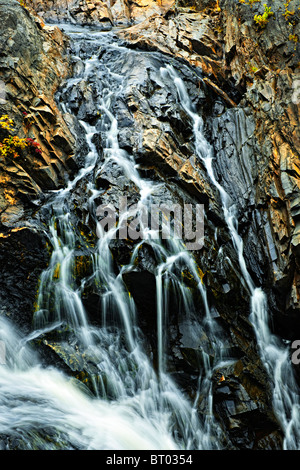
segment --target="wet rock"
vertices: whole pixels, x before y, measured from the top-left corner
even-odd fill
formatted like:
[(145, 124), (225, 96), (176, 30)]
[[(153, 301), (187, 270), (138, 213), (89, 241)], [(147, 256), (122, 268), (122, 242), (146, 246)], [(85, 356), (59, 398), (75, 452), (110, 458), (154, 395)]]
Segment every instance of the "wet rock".
[(155, 276), (148, 271), (131, 271), (123, 275), (123, 278), (129, 291), (133, 297), (138, 311), (140, 325), (145, 332), (156, 330), (157, 316), (156, 293), (156, 285)]
[(214, 395), (215, 411), (218, 416), (222, 415), (228, 426), (231, 443), (238, 449), (260, 449), (264, 444), (268, 448), (275, 450), (281, 448), (282, 444), (282, 437), (275, 418), (269, 413), (268, 408), (263, 409), (261, 405), (263, 401), (261, 395), (265, 393), (265, 382), (257, 383), (256, 374), (252, 375), (252, 383), (249, 379), (249, 371), (240, 361), (235, 364), (225, 366), (215, 372), (214, 387)]
[[(22, 329), (26, 334), (32, 329), (32, 318), (33, 310), (39, 284), (39, 278), (42, 270), (46, 268), (49, 261), (49, 255), (46, 245), (46, 240), (44, 236), (41, 232), (25, 226), (17, 228), (6, 234), (1, 233), (0, 242), (0, 249), (1, 269), (0, 284), (1, 314), (6, 316)], [(25, 297), (24, 292), (28, 292)]]
[[(299, 23), (297, 13), (293, 13), (293, 22), (288, 25), (288, 19), (280, 8), (279, 2), (274, 3), (273, 8), (276, 13), (264, 30), (255, 26), (254, 15), (261, 12), (262, 7), (259, 3), (250, 7), (227, 0), (214, 9), (214, 15), (206, 11), (206, 4), (180, 2), (181, 11), (160, 18), (154, 17), (121, 33), (123, 38), (133, 47), (156, 50), (178, 57), (198, 67), (208, 77), (232, 98), (237, 104), (244, 97), (240, 109), (226, 109), (229, 101), (222, 101), (223, 108), (212, 108), (213, 113), (219, 112), (208, 125), (209, 132), (213, 139), (216, 158), (216, 170), (236, 204), (242, 227), (245, 208), (259, 208), (262, 223), (267, 227), (265, 235), (258, 227), (257, 215), (245, 230), (246, 239), (245, 250), (249, 267), (257, 282), (273, 286), (271, 296), (277, 297), (277, 304), (282, 306), (281, 313), (274, 311), (275, 325), (285, 323), (281, 319), (288, 304), (290, 323), (298, 326), (299, 294), (295, 295), (297, 282), (293, 281), (293, 290), (288, 287), (290, 280), (298, 278), (298, 246), (297, 203), (295, 197), (298, 192), (297, 143), (299, 138), (294, 131), (299, 125), (296, 108), (300, 105), (292, 100), (293, 84), (297, 78), (297, 58), (299, 54), (299, 43), (282, 39), (287, 27), (292, 34), (297, 34)], [(158, 137), (151, 129), (145, 145), (153, 148)], [(219, 43), (224, 43), (225, 59), (219, 53)], [(166, 147), (166, 143), (160, 140), (160, 148)], [(259, 246), (259, 262), (255, 252)], [(277, 125), (279, 115), (281, 120), (280, 129)], [(285, 283), (284, 291), (279, 287)], [(153, 151), (150, 158), (156, 158)], [(192, 12), (194, 7), (199, 13)], [(282, 331), (279, 326), (276, 331)]]
[[(262, 4), (250, 6), (231, 0), (223, 0), (220, 5), (211, 1), (183, 2), (171, 9), (166, 5), (165, 11), (152, 2), (125, 3), (123, 13), (119, 1), (108, 7), (103, 3), (71, 0), (66, 11), (62, 3), (34, 2), (34, 6), (48, 20), (91, 24), (106, 28), (115, 23), (146, 20), (118, 33), (130, 49), (122, 56), (103, 45), (96, 53), (100, 72), (108, 62), (111, 68), (99, 84), (96, 76), (90, 77), (89, 86), (82, 80), (68, 92), (57, 95), (59, 102), (67, 97), (73, 116), (57, 112), (51, 97), (58, 84), (53, 74), (35, 72), (46, 96), (38, 96), (32, 91), (29, 97), (21, 98), (29, 110), (35, 137), (40, 134), (45, 151), (36, 171), (30, 164), (5, 165), (4, 190), (0, 192), (1, 220), (6, 234), (0, 238), (4, 258), (10, 252), (8, 273), (2, 277), (4, 311), (7, 315), (21, 307), (25, 314), (22, 320), (27, 326), (33, 298), (23, 299), (19, 290), (12, 287), (16, 278), (24, 290), (28, 278), (31, 293), (47, 257), (36, 253), (36, 247), (44, 246), (41, 239), (33, 240), (34, 246), (18, 236), (27, 234), (9, 229), (21, 223), (27, 208), (23, 200), (18, 199), (17, 187), (31, 200), (46, 189), (55, 189), (62, 183), (61, 174), (81, 162), (87, 147), (83, 147), (79, 156), (73, 159), (74, 139), (59, 122), (63, 119), (78, 137), (77, 142), (83, 141), (77, 119), (85, 119), (97, 128), (95, 143), (99, 152), (99, 164), (103, 157), (104, 137), (110, 122), (107, 116), (99, 116), (95, 103), (97, 86), (111, 88), (114, 76), (122, 77), (122, 88), (111, 108), (118, 120), (120, 150), (136, 156), (142, 172), (162, 185), (153, 200), (170, 203), (199, 202), (206, 204), (206, 233), (204, 248), (195, 255), (208, 296), (216, 332), (220, 336), (226, 364), (211, 377), (215, 413), (226, 435), (226, 445), (239, 449), (281, 449), (282, 437), (272, 411), (270, 383), (258, 354), (255, 333), (249, 320), (249, 292), (242, 279), (238, 261), (224, 219), (220, 198), (195, 153), (191, 120), (179, 104), (173, 81), (157, 71), (171, 61), (180, 76), (184, 79), (196, 111), (204, 117), (206, 135), (214, 149), (216, 176), (235, 203), (240, 233), (243, 238), (246, 263), (253, 280), (267, 290), (272, 327), (281, 337), (293, 339), (299, 330), (299, 169), (298, 103), (292, 101), (292, 85), (297, 76), (297, 53), (299, 45), (287, 41), (285, 28), (289, 27), (275, 0), (276, 18), (271, 18), (264, 31), (255, 25), (253, 15), (261, 12)], [(197, 328), (198, 320), (204, 318), (205, 306), (199, 295), (189, 318), (180, 316), (180, 299), (171, 288), (168, 292), (169, 308), (167, 343), (168, 369), (182, 388), (195, 399), (199, 374), (207, 364), (213, 365), (220, 342), (213, 342), (208, 328)], [(157, 259), (144, 243), (131, 269), (121, 271), (130, 261), (134, 244), (126, 240), (111, 245), (112, 261), (116, 275), (121, 272), (128, 292), (135, 300), (140, 328), (147, 338), (150, 355), (157, 361), (157, 304), (155, 279)], [(85, 380), (94, 374), (99, 377), (94, 358), (82, 356), (68, 335), (66, 342), (60, 337), (45, 340), (43, 344), (54, 363)], [(131, 204), (138, 200), (138, 187), (111, 161), (97, 176), (98, 203), (114, 203), (117, 209), (119, 196), (127, 193)], [(76, 225), (88, 247), (78, 246), (76, 265), (80, 279), (89, 273), (87, 253), (95, 248), (95, 221), (89, 217), (86, 179), (72, 197), (81, 223)], [(83, 303), (93, 324), (101, 326), (102, 302), (105, 289), (90, 279), (83, 290)], [(8, 83), (12, 67), (24, 60), (16, 51), (22, 44), (15, 35), (7, 44), (9, 58), (3, 69), (9, 95), (14, 101), (21, 94), (22, 84), (14, 78)], [(27, 20), (31, 16), (16, 6), (30, 31), (29, 43), (41, 44), (41, 35), (49, 34), (62, 47), (65, 39), (56, 28), (45, 29), (40, 20)], [(83, 71), (83, 61), (95, 51), (87, 38), (81, 45), (82, 60), (74, 59), (73, 72), (78, 77)], [(57, 73), (67, 74), (61, 55), (53, 55)], [(195, 279), (185, 273), (183, 286), (193, 291)], [(24, 267), (15, 275), (16, 266), (20, 263), (19, 251), (29, 258)], [(43, 50), (51, 53), (53, 46), (47, 35)], [(204, 409), (205, 397), (200, 397), (198, 406), (200, 414)], [(25, 62), (26, 75), (38, 86), (31, 76), (29, 65)], [(109, 328), (116, 324), (113, 314), (108, 320)], [(13, 22), (11, 16), (6, 24), (11, 34)], [(38, 53), (40, 67), (46, 54)], [(23, 124), (16, 111), (20, 129)], [(291, 33), (297, 32), (296, 20)]]

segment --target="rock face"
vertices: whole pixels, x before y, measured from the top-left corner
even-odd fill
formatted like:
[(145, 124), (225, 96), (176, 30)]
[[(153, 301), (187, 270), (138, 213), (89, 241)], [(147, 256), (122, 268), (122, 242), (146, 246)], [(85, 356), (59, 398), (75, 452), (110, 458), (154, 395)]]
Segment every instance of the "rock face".
[[(58, 28), (44, 26), (40, 19), (31, 15), (16, 1), (0, 1), (1, 20), (0, 31), (1, 42), (0, 77), (4, 92), (0, 101), (0, 116), (7, 115), (12, 119), (14, 130), (9, 133), (6, 129), (0, 128), (1, 140), (13, 135), (23, 138), (31, 138), (40, 145), (41, 153), (32, 152), (26, 147), (16, 159), (11, 156), (1, 156), (0, 166), (1, 176), (0, 199), (1, 255), (1, 306), (10, 316), (22, 309), (25, 316), (31, 317), (32, 305), (35, 296), (40, 268), (44, 267), (48, 254), (44, 252), (46, 242), (41, 240), (30, 220), (40, 201), (44, 199), (45, 192), (59, 188), (64, 182), (67, 175), (72, 173), (76, 165), (74, 159), (76, 140), (70, 131), (67, 122), (57, 108), (54, 96), (60, 81), (69, 74), (68, 60), (65, 53), (67, 40)], [(32, 292), (32, 297), (25, 298), (21, 293), (24, 289)], [(20, 290), (20, 295), (14, 290), (17, 285)], [(18, 269), (18, 280), (14, 275)], [(8, 252), (12, 258), (8, 260)]]
[(37, 13), (47, 21), (56, 22), (71, 22), (77, 24), (101, 25), (103, 26), (112, 24), (112, 15), (106, 3), (99, 0), (92, 1), (72, 0), (66, 0), (45, 2), (37, 0), (28, 0), (25, 5), (33, 8)]
[[(33, 200), (43, 196), (43, 191), (57, 188), (64, 181), (64, 177), (71, 168), (70, 162), (74, 153), (75, 139), (68, 128), (68, 124), (62, 117), (56, 106), (54, 96), (60, 81), (69, 73), (68, 60), (65, 54), (66, 40), (58, 28), (54, 27), (47, 27), (37, 18), (30, 16), (28, 12), (16, 2), (10, 2), (0, 1), (1, 19), (0, 33), (2, 40), (2, 49), (0, 62), (0, 78), (5, 85), (5, 99), (0, 101), (0, 109), (1, 115), (8, 115), (14, 121), (15, 133), (21, 137), (28, 137), (38, 142), (42, 150), (41, 154), (36, 153), (32, 156), (24, 154), (22, 158), (6, 160), (1, 160), (1, 174), (2, 181), (5, 185), (5, 190), (1, 192), (1, 221), (4, 226), (9, 227), (10, 215), (7, 206), (12, 213), (13, 199), (19, 208), (25, 201), (32, 204)], [(5, 130), (1, 129), (1, 137), (5, 137)], [(16, 223), (16, 214), (12, 220)]]
[[(288, 338), (294, 337), (299, 327), (299, 272), (298, 223), (299, 163), (299, 100), (297, 96), (299, 85), (299, 12), (294, 1), (289, 4), (290, 16), (278, 1), (272, 7), (275, 15), (262, 30), (254, 21), (254, 15), (263, 12), (263, 7), (258, 3), (252, 6), (232, 1), (225, 1), (218, 4), (211, 2), (196, 2), (187, 7), (182, 3), (162, 17), (153, 17), (120, 33), (130, 46), (153, 50), (159, 50), (166, 54), (182, 58), (201, 70), (203, 78), (202, 86), (210, 87), (215, 93), (215, 101), (207, 126), (212, 136), (216, 159), (216, 168), (226, 190), (236, 203), (241, 216), (241, 224), (252, 219), (250, 226), (245, 227), (246, 239), (246, 255), (252, 272), (259, 283), (270, 289), (276, 330)], [(259, 225), (262, 239), (253, 241)], [(261, 270), (267, 263), (268, 269)], [(254, 248), (257, 254), (250, 253)]]
[(113, 26), (124, 25), (140, 22), (153, 15), (158, 15), (167, 11), (174, 0), (155, 1), (149, 0), (138, 0), (134, 2), (130, 0), (113, 0), (112, 2), (97, 0), (90, 1), (88, 0), (61, 0), (57, 1), (53, 0), (49, 1), (43, 0), (26, 0), (25, 4), (29, 7), (33, 8), (41, 17), (50, 22), (70, 22), (74, 24), (85, 25), (92, 25), (102, 29), (109, 29)]
[[(255, 282), (267, 292), (271, 324), (274, 332), (285, 341), (298, 340), (300, 307), (299, 266), (300, 262), (299, 187), (299, 42), (299, 13), (294, 0), (289, 5), (289, 15), (277, 0), (272, 3), (273, 14), (263, 29), (254, 22), (254, 15), (264, 13), (260, 1), (251, 5), (233, 0), (165, 3), (147, 2), (116, 2), (110, 6), (98, 0), (88, 2), (75, 0), (54, 2), (27, 0), (26, 4), (36, 10), (40, 18), (33, 16), (14, 1), (0, 0), (1, 19), (0, 34), (5, 45), (0, 61), (0, 77), (6, 84), (7, 101), (0, 105), (1, 113), (14, 117), (17, 135), (31, 137), (40, 143), (43, 156), (24, 153), (24, 160), (1, 161), (2, 185), (0, 196), (1, 214), (0, 256), (5, 270), (0, 282), (2, 312), (29, 330), (38, 278), (50, 258), (38, 222), (44, 218), (39, 214), (35, 219), (33, 211), (40, 208), (44, 192), (61, 187), (72, 172), (81, 165), (81, 155), (87, 152), (78, 122), (82, 119), (94, 125), (98, 132), (94, 142), (99, 152), (99, 161), (103, 157), (105, 133), (97, 106), (98, 76), (92, 76), (89, 83), (82, 80), (83, 61), (95, 52), (88, 41), (82, 43), (80, 51), (73, 48), (58, 28), (44, 25), (41, 19), (91, 25), (106, 29), (119, 23), (138, 23), (115, 34), (127, 51), (121, 56), (104, 44), (98, 52), (99, 73), (105, 71), (108, 63), (113, 77), (122, 77), (122, 92), (113, 104), (113, 112), (119, 124), (119, 148), (136, 156), (141, 174), (161, 184), (161, 193), (156, 196), (167, 203), (199, 202), (205, 205), (205, 240), (203, 249), (195, 254), (201, 278), (207, 289), (209, 302), (222, 335), (223, 347), (235, 360), (216, 371), (211, 379), (215, 411), (224, 432), (224, 447), (238, 449), (281, 449), (282, 435), (272, 409), (270, 388), (265, 370), (258, 353), (254, 332), (249, 320), (249, 292), (241, 285), (238, 261), (228, 233), (218, 192), (211, 183), (203, 164), (196, 158), (191, 120), (178, 103), (175, 88), (163, 86), (158, 70), (171, 60), (184, 81), (195, 109), (204, 119), (206, 136), (213, 148), (216, 176), (236, 206), (247, 266)], [(205, 355), (213, 362), (215, 353), (205, 329), (198, 331), (191, 321), (181, 317), (175, 294), (171, 292), (168, 347), (169, 371), (185, 391), (194, 399)], [(143, 245), (134, 268), (124, 274), (124, 281), (136, 304), (139, 325), (147, 337), (149, 352), (157, 362), (155, 258), (150, 246)], [(87, 181), (83, 180), (72, 196), (74, 225), (85, 241), (76, 250), (76, 267), (80, 281), (90, 274), (89, 248), (95, 244), (94, 221), (90, 221), (87, 195)], [(129, 194), (131, 203), (137, 200), (137, 187), (111, 164), (97, 175), (97, 187), (101, 192), (101, 203), (117, 202), (124, 193)], [(83, 293), (83, 302), (92, 323), (97, 324), (101, 309), (101, 291), (87, 281)], [(127, 239), (111, 247), (116, 273), (130, 261), (133, 246)], [(50, 361), (64, 360), (64, 369), (68, 370), (67, 352), (56, 342), (44, 342), (52, 349)], [(72, 87), (57, 91), (60, 80), (72, 74), (79, 81)], [(201, 315), (203, 306), (187, 272), (185, 282), (195, 297)], [(206, 412), (200, 407), (206, 397), (199, 397), (199, 413)], [(32, 293), (24, 298), (21, 293), (25, 287)], [(68, 101), (70, 112), (64, 111), (63, 102)], [(112, 85), (103, 80), (102, 87)]]

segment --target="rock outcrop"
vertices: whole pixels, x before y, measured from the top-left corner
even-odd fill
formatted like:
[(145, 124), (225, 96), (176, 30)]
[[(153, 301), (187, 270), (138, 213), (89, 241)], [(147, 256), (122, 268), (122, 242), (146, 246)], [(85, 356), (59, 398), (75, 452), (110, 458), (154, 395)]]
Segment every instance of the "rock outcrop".
[[(32, 216), (43, 200), (47, 191), (57, 189), (65, 184), (66, 179), (76, 168), (74, 157), (76, 140), (70, 129), (67, 116), (63, 117), (55, 102), (55, 93), (60, 83), (70, 72), (66, 50), (68, 40), (57, 27), (44, 25), (40, 18), (32, 15), (15, 0), (0, 0), (0, 28), (1, 46), (0, 69), (0, 77), (2, 88), (0, 103), (0, 116), (8, 116), (13, 122), (11, 132), (4, 128), (0, 129), (1, 140), (14, 136), (24, 139), (30, 138), (39, 145), (40, 152), (30, 151), (29, 147), (21, 150), (15, 158), (11, 155), (1, 156), (0, 165), (1, 178), (0, 197), (0, 219), (1, 309), (11, 316), (22, 310), (25, 316), (20, 322), (24, 324), (24, 319), (32, 317), (32, 310), (41, 270), (46, 266), (48, 255), (42, 233), (31, 221)], [(26, 298), (23, 291), (32, 292)]]
[(51, 22), (66, 22), (81, 25), (91, 25), (103, 29), (111, 29), (112, 26), (129, 25), (135, 23), (139, 23), (154, 15), (159, 15), (165, 13), (169, 8), (173, 4), (174, 0), (165, 0), (161, 1), (143, 0), (132, 1), (128, 0), (114, 0), (111, 2), (104, 0), (62, 0), (57, 1), (53, 0), (49, 1), (45, 0), (25, 0), (25, 4), (36, 12), (45, 20)]
[[(22, 138), (31, 138), (39, 144), (41, 152), (30, 155), (25, 151), (17, 158), (1, 159), (1, 224), (8, 228), (12, 220), (12, 226), (24, 216), (25, 204), (32, 204), (34, 200), (43, 197), (44, 191), (58, 188), (64, 181), (66, 176), (71, 170), (75, 147), (75, 139), (69, 129), (68, 123), (64, 120), (55, 103), (55, 93), (60, 83), (70, 72), (66, 52), (67, 39), (58, 28), (44, 25), (38, 17), (33, 17), (16, 1), (4, 1), (0, 2), (1, 14), (0, 32), (1, 38), (0, 78), (5, 87), (5, 95), (0, 104), (0, 115), (7, 115), (13, 120), (14, 134)], [(5, 129), (1, 129), (1, 138), (7, 136)]]

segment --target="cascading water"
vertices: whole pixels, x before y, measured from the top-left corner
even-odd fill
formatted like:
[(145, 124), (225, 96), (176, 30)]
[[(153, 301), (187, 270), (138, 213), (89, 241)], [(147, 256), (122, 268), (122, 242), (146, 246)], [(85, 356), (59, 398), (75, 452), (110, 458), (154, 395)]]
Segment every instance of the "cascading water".
[[(123, 54), (125, 49), (113, 42), (110, 33), (81, 33), (76, 31), (74, 35), (74, 46), (77, 51), (76, 58), (81, 65), (79, 76), (68, 81), (61, 94), (64, 112), (71, 112), (67, 99), (82, 81), (93, 86), (98, 108), (102, 115), (102, 131), (106, 141), (101, 159), (94, 143), (96, 128), (83, 120), (78, 121), (84, 133), (87, 147), (84, 166), (66, 188), (53, 193), (43, 210), (45, 214), (50, 214), (48, 237), (53, 249), (49, 267), (42, 273), (34, 321), (34, 331), (27, 337), (20, 339), (8, 325), (1, 322), (2, 337), (14, 343), (14, 350), (20, 348), (24, 353), (19, 361), (15, 353), (7, 349), (8, 361), (2, 368), (0, 381), (1, 415), (0, 433), (27, 449), (45, 448), (108, 449), (221, 449), (221, 431), (213, 416), (211, 382), (213, 369), (224, 357), (216, 355), (213, 367), (203, 353), (203, 364), (198, 381), (198, 391), (193, 404), (182, 393), (167, 372), (165, 349), (167, 339), (165, 329), (168, 316), (168, 289), (171, 284), (181, 301), (183, 314), (192, 316), (193, 300), (182, 279), (182, 267), (189, 269), (196, 282), (205, 310), (204, 323), (218, 350), (222, 348), (209, 308), (205, 290), (193, 259), (180, 240), (170, 239), (162, 244), (157, 231), (148, 231), (144, 239), (135, 246), (130, 260), (119, 273), (115, 272), (110, 245), (117, 231), (122, 228), (122, 219), (106, 232), (96, 217), (97, 200), (103, 191), (96, 189), (95, 178), (114, 167), (135, 187), (139, 196), (138, 207), (149, 207), (152, 199), (160, 189), (160, 184), (141, 178), (132, 155), (118, 146), (118, 123), (112, 109), (117, 95), (122, 93), (122, 75), (111, 72), (108, 63), (99, 71), (99, 47), (105, 46), (108, 52)], [(148, 243), (156, 254), (157, 317), (157, 371), (142, 347), (143, 335), (137, 325), (135, 305), (123, 282), (123, 276), (132, 270), (142, 243)], [(91, 274), (79, 280), (75, 277), (76, 253), (79, 243), (73, 223), (72, 196), (84, 181), (88, 197), (88, 207), (100, 238), (89, 254)], [(29, 350), (33, 341), (42, 341), (71, 358), (70, 364), (80, 356), (83, 360), (88, 387), (77, 381), (73, 382), (60, 371), (39, 366), (39, 356)], [(102, 300), (100, 326), (94, 326), (89, 323), (82, 299), (87, 284), (100, 288)], [(87, 40), (95, 53), (85, 60), (79, 56)], [(200, 420), (197, 409), (201, 396), (204, 418)], [(43, 340), (49, 332), (53, 334), (56, 341)], [(116, 320), (113, 326), (109, 325), (112, 314)], [(129, 209), (124, 215), (128, 220), (132, 214)], [(196, 319), (192, 318), (194, 329)]]
[(284, 449), (295, 450), (300, 450), (300, 403), (297, 385), (289, 356), (289, 351), (271, 331), (269, 325), (267, 298), (262, 289), (255, 286), (247, 268), (243, 252), (243, 241), (238, 232), (238, 223), (235, 206), (226, 192), (216, 179), (213, 168), (213, 149), (204, 137), (203, 128), (203, 120), (194, 110), (184, 84), (172, 67), (168, 66), (163, 72), (172, 79), (177, 89), (179, 100), (193, 123), (196, 151), (199, 158), (203, 163), (212, 182), (219, 192), (222, 202), (224, 216), (237, 254), (241, 272), (249, 291), (251, 308), (250, 319), (255, 331), (262, 361), (273, 384), (273, 404), (275, 413), (284, 433)]
[[(130, 259), (117, 271), (110, 248), (125, 221), (133, 218), (132, 207), (127, 208), (114, 226), (106, 229), (97, 217), (99, 200), (110, 202), (105, 189), (98, 189), (96, 182), (111, 172), (125, 181), (124, 191), (133, 188), (137, 210), (149, 215), (151, 204), (160, 200), (161, 184), (142, 177), (134, 156), (119, 146), (119, 122), (114, 112), (116, 100), (124, 99), (123, 70), (111, 67), (129, 50), (120, 44), (114, 34), (88, 31), (73, 27), (65, 27), (72, 40), (76, 75), (66, 83), (59, 96), (60, 104), (65, 113), (76, 114), (84, 139), (84, 162), (76, 177), (63, 189), (52, 193), (43, 208), (44, 227), (52, 247), (51, 261), (41, 277), (32, 334), (22, 338), (9, 323), (0, 318), (0, 333), (7, 346), (7, 364), (1, 367), (0, 382), (0, 434), (9, 438), (12, 447), (31, 449), (170, 449), (223, 449), (223, 433), (213, 413), (212, 377), (215, 370), (231, 358), (224, 353), (221, 329), (211, 313), (205, 287), (193, 257), (180, 239), (172, 238), (161, 241), (158, 229), (150, 230), (142, 222), (143, 238), (134, 245)], [(299, 420), (299, 407), (283, 350), (271, 334), (267, 324), (266, 300), (263, 292), (256, 288), (247, 270), (233, 206), (222, 186), (216, 180), (212, 167), (212, 149), (204, 137), (201, 117), (194, 112), (184, 84), (172, 67), (167, 65), (167, 59), (160, 55), (156, 71), (162, 86), (176, 86), (180, 103), (192, 120), (196, 153), (203, 162), (212, 182), (220, 192), (225, 217), (251, 298), (252, 312), (251, 317), (262, 353), (262, 358), (274, 383), (274, 408), (285, 432), (285, 448), (296, 448), (299, 440), (295, 427)], [(170, 312), (170, 291), (175, 292), (181, 314), (191, 326), (188, 334), (193, 337), (205, 332), (214, 351), (213, 358), (203, 349), (199, 369), (197, 393), (191, 398), (186, 396), (169, 374), (167, 353), (168, 343), (167, 325)], [(157, 359), (147, 353), (144, 345), (147, 341), (138, 324), (136, 305), (123, 280), (136, 266), (140, 249), (145, 245), (150, 246), (155, 258)], [(97, 242), (86, 247), (76, 226), (75, 200), (78, 192), (86, 197), (89, 219), (98, 235)], [(75, 373), (73, 378), (53, 367), (44, 367), (33, 346), (37, 343), (45, 345), (66, 359), (72, 371), (77, 371), (76, 362), (80, 363), (84, 380), (79, 380)], [(72, 108), (73, 97), (83, 89), (88, 87), (99, 112), (99, 122), (92, 124)], [(101, 317), (91, 324), (84, 305), (84, 296), (87, 288), (99, 292)], [(183, 269), (188, 269), (201, 300), (201, 318), (190, 289), (184, 284)], [(90, 271), (81, 277), (76, 274), (78, 252), (83, 252)], [(290, 388), (283, 387), (283, 374), (289, 374)], [(101, 149), (95, 144), (99, 131), (101, 135)], [(131, 51), (129, 58), (138, 52)]]

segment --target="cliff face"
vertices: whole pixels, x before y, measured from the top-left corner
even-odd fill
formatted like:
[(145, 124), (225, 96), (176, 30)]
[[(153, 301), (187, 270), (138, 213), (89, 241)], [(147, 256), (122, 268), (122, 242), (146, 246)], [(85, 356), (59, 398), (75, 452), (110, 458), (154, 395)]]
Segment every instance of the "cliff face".
[[(24, 154), (22, 158), (0, 159), (2, 177), (5, 182), (5, 189), (1, 196), (1, 223), (6, 227), (10, 227), (10, 219), (14, 224), (18, 218), (12, 199), (20, 209), (20, 218), (25, 209), (22, 205), (29, 203), (43, 195), (43, 191), (57, 188), (64, 180), (64, 176), (69, 170), (68, 162), (74, 153), (74, 138), (70, 132), (55, 103), (54, 95), (59, 84), (68, 74), (68, 60), (65, 54), (66, 40), (58, 28), (45, 26), (39, 19), (32, 16), (16, 2), (8, 2), (2, 1), (0, 5), (1, 9), (1, 24), (0, 28), (1, 40), (0, 78), (5, 84), (5, 100), (1, 100), (1, 115), (8, 115), (14, 122), (15, 134), (23, 138), (30, 138), (39, 143), (42, 152), (29, 155)], [(1, 137), (5, 137), (5, 129), (1, 129)], [(5, 200), (8, 193), (11, 199)]]
[[(1, 160), (1, 228), (0, 243), (1, 265), (5, 267), (0, 283), (2, 311), (29, 331), (39, 275), (50, 259), (39, 223), (44, 192), (60, 188), (79, 165), (85, 149), (78, 119), (85, 119), (95, 125), (98, 114), (91, 86), (81, 79), (74, 94), (54, 95), (65, 77), (77, 74), (82, 67), (81, 59), (70, 59), (68, 40), (57, 27), (43, 25), (43, 19), (52, 22), (60, 21), (106, 29), (119, 25), (135, 25), (118, 31), (117, 35), (132, 54), (111, 66), (116, 76), (122, 68), (124, 95), (114, 108), (120, 125), (119, 146), (135, 155), (144, 173), (162, 183), (162, 197), (166, 202), (174, 197), (179, 201), (194, 200), (204, 204), (207, 215), (204, 248), (195, 254), (218, 321), (225, 332), (227, 349), (233, 351), (237, 361), (221, 370), (225, 383), (220, 385), (218, 374), (212, 378), (215, 408), (226, 434), (225, 442), (234, 448), (278, 449), (282, 446), (280, 430), (272, 411), (271, 395), (266, 374), (258, 353), (254, 333), (249, 321), (249, 294), (241, 285), (237, 258), (229, 237), (218, 192), (211, 183), (201, 162), (193, 158), (192, 126), (188, 118), (167, 88), (161, 89), (155, 67), (163, 57), (182, 65), (182, 74), (194, 105), (204, 118), (206, 135), (214, 150), (216, 177), (236, 205), (240, 232), (243, 238), (246, 263), (255, 283), (267, 291), (270, 320), (274, 332), (286, 340), (298, 339), (300, 306), (299, 266), (300, 262), (299, 137), (299, 11), (294, 0), (286, 7), (276, 0), (272, 4), (273, 13), (263, 28), (254, 22), (254, 14), (263, 14), (264, 8), (259, 1), (251, 5), (233, 0), (186, 2), (116, 2), (108, 6), (105, 2), (69, 0), (57, 2), (26, 0), (29, 12), (14, 1), (0, 0), (1, 23), (0, 33), (4, 46), (0, 59), (0, 79), (6, 83), (6, 101), (0, 104), (1, 113), (13, 117), (18, 137), (31, 137), (40, 144), (42, 154), (30, 153), (25, 149), (22, 158)], [(199, 369), (199, 350), (210, 351), (209, 340), (203, 335), (198, 345), (187, 338), (185, 320), (178, 322), (179, 311), (175, 301), (171, 308), (169, 354), (172, 373), (190, 395), (196, 394), (192, 379)], [(151, 351), (155, 356), (155, 278), (153, 272), (153, 253), (141, 250), (137, 269), (125, 275), (125, 282), (137, 305), (140, 325), (148, 337)], [(134, 200), (136, 189), (121, 178), (117, 171), (100, 174), (97, 183), (108, 203), (127, 189)], [(88, 240), (91, 230), (84, 184), (73, 198), (81, 221), (74, 221)], [(117, 271), (130, 257), (132, 246), (125, 241), (112, 247)], [(93, 321), (99, 304), (99, 293), (88, 285), (83, 295), (86, 308)], [(77, 257), (84, 261), (80, 269), (86, 274), (90, 268), (85, 248)], [(67, 97), (73, 112), (69, 114), (56, 104)], [(96, 145), (100, 155), (103, 150), (102, 133), (100, 128)], [(162, 53), (155, 60), (139, 51)], [(99, 61), (106, 52), (105, 47), (99, 54)], [(85, 54), (91, 53), (87, 43)]]
[[(23, 139), (28, 138), (39, 144), (40, 152), (33, 151), (27, 146), (16, 158), (11, 155), (1, 156), (0, 220), (1, 228), (1, 264), (3, 271), (1, 278), (1, 308), (9, 313), (13, 310), (23, 310), (25, 318), (30, 318), (40, 270), (47, 258), (45, 245), (35, 233), (34, 225), (30, 222), (32, 214), (36, 211), (44, 197), (44, 191), (54, 190), (64, 184), (66, 178), (74, 169), (74, 137), (70, 131), (67, 121), (63, 118), (56, 105), (54, 95), (60, 83), (69, 73), (68, 62), (66, 54), (66, 40), (58, 28), (44, 25), (40, 19), (31, 15), (16, 1), (0, 1), (1, 18), (0, 33), (1, 41), (0, 78), (4, 92), (0, 101), (0, 116), (7, 116), (12, 120), (11, 131), (4, 128), (0, 129), (1, 141), (14, 135)], [(24, 290), (28, 291), (28, 296), (23, 295)], [(17, 285), (18, 293), (14, 290)]]
[(129, 25), (132, 23), (140, 22), (155, 14), (160, 14), (166, 12), (174, 0), (166, 0), (163, 2), (158, 2), (139, 0), (135, 2), (119, 0), (115, 0), (109, 2), (98, 0), (91, 1), (81, 0), (62, 0), (56, 1), (30, 0), (26, 0), (25, 4), (32, 8), (42, 17), (47, 21), (54, 22), (70, 22), (74, 24), (85, 25), (91, 25), (102, 28), (109, 29), (114, 25)]

